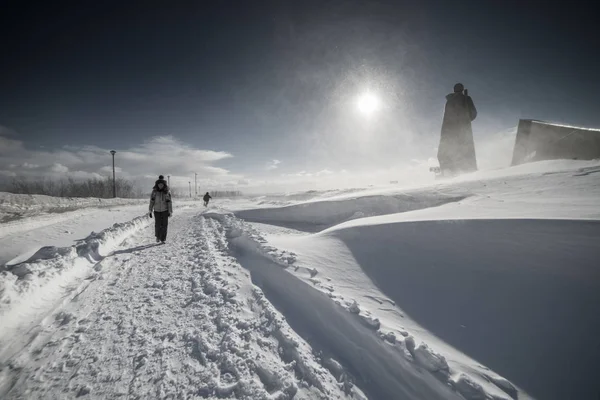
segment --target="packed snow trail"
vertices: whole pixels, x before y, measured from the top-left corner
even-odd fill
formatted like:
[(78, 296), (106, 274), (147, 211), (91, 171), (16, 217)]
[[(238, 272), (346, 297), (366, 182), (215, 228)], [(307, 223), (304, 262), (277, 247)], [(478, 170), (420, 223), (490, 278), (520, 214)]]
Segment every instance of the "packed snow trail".
[(39, 333), (8, 359), (0, 360), (0, 397), (8, 399), (44, 398), (165, 398), (312, 399), (363, 398), (362, 393), (350, 384), (339, 383), (318, 361), (307, 344), (295, 334), (258, 288), (252, 285), (248, 273), (226, 251), (227, 244), (221, 225), (216, 221), (189, 213), (171, 219), (167, 245), (152, 244), (150, 229), (132, 236), (122, 244), (122, 248), (98, 263), (72, 300), (47, 316), (39, 325)]

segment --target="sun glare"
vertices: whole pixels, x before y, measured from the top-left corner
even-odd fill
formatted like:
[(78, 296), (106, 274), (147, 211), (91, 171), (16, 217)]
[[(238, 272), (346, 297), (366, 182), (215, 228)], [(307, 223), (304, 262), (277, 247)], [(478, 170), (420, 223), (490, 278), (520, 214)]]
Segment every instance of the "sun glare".
[(357, 99), (357, 105), (358, 109), (362, 114), (366, 116), (370, 116), (379, 109), (380, 105), (379, 99), (371, 93), (362, 93)]

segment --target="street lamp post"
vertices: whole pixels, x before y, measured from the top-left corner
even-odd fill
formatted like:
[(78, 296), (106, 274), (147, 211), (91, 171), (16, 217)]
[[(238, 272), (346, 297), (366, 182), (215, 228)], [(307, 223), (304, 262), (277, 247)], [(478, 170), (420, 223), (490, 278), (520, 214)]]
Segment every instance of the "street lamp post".
[(112, 156), (113, 175), (113, 198), (116, 198), (116, 189), (115, 172), (115, 160), (114, 156), (115, 156), (116, 152), (115, 150), (111, 150), (110, 152)]
[(189, 185), (189, 192), (190, 198), (192, 197), (191, 186), (191, 181), (188, 181)]
[(197, 184), (197, 173), (195, 173), (195, 197), (199, 196), (198, 195)]
[(170, 175), (167, 176), (168, 180), (168, 185), (170, 188)]

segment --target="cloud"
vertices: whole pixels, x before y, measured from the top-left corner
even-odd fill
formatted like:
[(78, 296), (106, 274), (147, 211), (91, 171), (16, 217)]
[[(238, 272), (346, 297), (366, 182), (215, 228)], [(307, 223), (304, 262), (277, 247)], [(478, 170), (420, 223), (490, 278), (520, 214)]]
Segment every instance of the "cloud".
[(14, 130), (10, 128), (0, 125), (0, 136), (6, 136), (4, 137), (11, 136), (17, 136), (17, 132)]
[[(36, 169), (40, 168), (40, 166), (36, 164), (33, 164), (25, 162), (19, 167), (26, 169)], [(8, 167), (13, 168), (17, 168), (18, 166), (14, 164), (12, 164)]]
[(334, 174), (334, 172), (330, 170), (326, 169), (324, 169), (314, 174), (318, 177), (321, 176), (325, 176)]
[[(112, 167), (110, 166), (105, 166), (101, 168), (100, 168), (98, 172), (104, 175), (112, 175)], [(121, 167), (116, 167), (115, 165), (115, 173), (121, 174), (123, 171)]]
[(318, 176), (317, 173), (313, 173), (303, 170), (296, 173), (288, 174), (283, 174), (280, 176), (285, 177), (307, 177)]
[[(245, 178), (241, 175), (233, 174), (226, 169), (213, 165), (218, 161), (233, 157), (229, 152), (198, 149), (171, 136), (152, 137), (143, 143), (126, 148), (116, 148), (115, 161), (115, 169), (117, 176), (133, 180), (143, 186), (148, 185), (160, 174), (171, 176), (171, 186), (187, 188), (190, 180), (194, 186), (194, 173), (198, 174), (198, 186), (218, 188)], [(55, 149), (29, 149), (24, 142), (13, 137), (0, 136), (0, 177), (19, 177), (33, 179), (48, 178), (52, 179), (69, 178), (82, 179), (107, 177), (112, 175), (112, 157), (109, 151), (113, 149), (94, 146), (65, 146)]]
[(63, 165), (58, 163), (54, 163), (51, 167), (50, 165), (50, 171), (54, 172), (58, 174), (61, 174), (69, 172), (69, 168)]
[(273, 159), (267, 163), (267, 165), (266, 169), (269, 170), (274, 170), (278, 168), (281, 163), (281, 161), (276, 159)]

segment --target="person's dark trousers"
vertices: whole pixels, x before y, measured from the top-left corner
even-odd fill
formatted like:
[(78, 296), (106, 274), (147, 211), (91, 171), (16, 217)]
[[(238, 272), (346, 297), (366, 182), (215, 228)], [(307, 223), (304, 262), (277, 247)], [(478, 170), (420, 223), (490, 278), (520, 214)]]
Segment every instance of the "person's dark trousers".
[(168, 211), (160, 212), (154, 212), (155, 222), (155, 235), (160, 241), (165, 241), (167, 236), (168, 220)]

